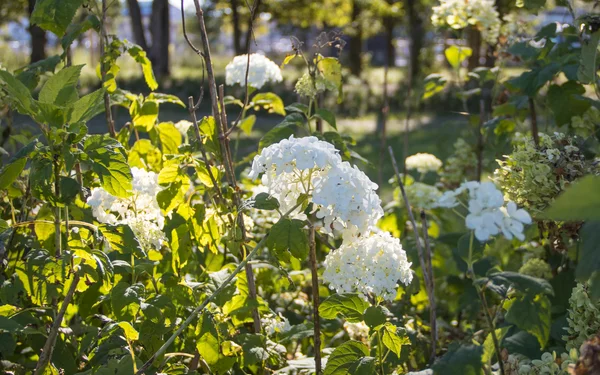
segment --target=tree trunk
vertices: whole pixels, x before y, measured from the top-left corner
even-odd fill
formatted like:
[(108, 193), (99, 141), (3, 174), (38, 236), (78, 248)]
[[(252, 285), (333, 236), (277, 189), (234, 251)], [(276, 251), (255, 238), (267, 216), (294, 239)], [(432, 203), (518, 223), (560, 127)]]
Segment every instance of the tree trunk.
[(480, 32), (474, 28), (470, 28), (468, 31), (468, 42), (469, 46), (472, 50), (472, 54), (468, 60), (468, 70), (471, 71), (480, 65), (481, 48), (482, 40)]
[(244, 54), (248, 51), (253, 37), (253, 33), (254, 23), (259, 13), (259, 9), (262, 1), (260, 0), (254, 0), (254, 4), (250, 3), (252, 4), (250, 5), (254, 7), (250, 22), (249, 22), (244, 45)]
[(423, 39), (424, 35), (423, 24), (423, 20), (419, 14), (417, 7), (418, 3), (416, 0), (406, 0), (406, 11), (409, 34), (409, 85), (412, 85), (416, 80), (420, 74), (421, 70), (420, 57), (421, 50), (423, 46)]
[(169, 56), (170, 34), (169, 9), (169, 4), (168, 0), (153, 0), (150, 30), (152, 37), (152, 45), (150, 49), (150, 57), (153, 64), (153, 70), (158, 79), (169, 75), (170, 71)]
[(241, 30), (239, 9), (238, 8), (239, 4), (239, 0), (231, 0), (230, 2), (232, 14), (233, 39), (233, 43), (235, 55), (240, 55), (244, 53), (242, 49), (242, 34)]
[(128, 7), (130, 16), (132, 33), (133, 33), (134, 42), (140, 46), (143, 50), (148, 51), (148, 45), (145, 36), (143, 22), (140, 8), (139, 4), (137, 0), (127, 0)]
[[(30, 24), (28, 29), (30, 34), (31, 40), (31, 44), (30, 63), (33, 63), (42, 60), (46, 58), (45, 46), (47, 41), (46, 36), (46, 32), (42, 29), (36, 25)], [(31, 15), (35, 6), (36, 0), (28, 0), (28, 5), (29, 15)]]
[(359, 19), (361, 8), (359, 2), (361, 0), (353, 0), (352, 5), (352, 13), (351, 24), (354, 32), (349, 41), (349, 66), (352, 74), (358, 77), (360, 77), (362, 70), (362, 43), (363, 39), (362, 26)]

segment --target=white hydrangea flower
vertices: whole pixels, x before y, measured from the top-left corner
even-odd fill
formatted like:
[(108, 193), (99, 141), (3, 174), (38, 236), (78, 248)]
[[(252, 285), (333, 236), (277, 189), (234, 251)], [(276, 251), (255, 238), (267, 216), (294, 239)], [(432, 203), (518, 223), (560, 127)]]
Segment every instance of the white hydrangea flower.
[[(376, 192), (377, 186), (358, 168), (342, 161), (338, 151), (329, 143), (314, 137), (295, 138), (291, 135), (289, 139), (285, 139), (264, 149), (254, 158), (249, 178), (256, 178), (262, 174), (262, 184), (267, 187), (267, 192), (275, 197), (280, 202), (280, 211), (286, 212), (295, 206), (301, 195), (308, 195), (316, 206), (318, 218), (325, 222), (321, 229), (326, 233), (331, 233), (334, 229), (340, 231), (344, 236), (366, 234), (383, 214), (380, 200)], [(299, 210), (291, 216), (303, 216)]]
[(284, 333), (290, 330), (291, 326), (288, 320), (280, 314), (276, 315), (272, 314), (268, 314), (261, 318), (261, 324), (267, 336), (272, 336), (278, 333)]
[(153, 172), (148, 172), (143, 169), (131, 167), (133, 188), (131, 196), (124, 198), (116, 197), (108, 193), (102, 188), (94, 188), (86, 203), (91, 206), (93, 215), (99, 223), (114, 225), (123, 224), (129, 226), (145, 249), (152, 248), (159, 249), (165, 240), (165, 236), (162, 230), (164, 226), (165, 219), (157, 202), (156, 195), (162, 189), (158, 183), (158, 175)]
[(442, 163), (440, 159), (433, 155), (428, 153), (417, 153), (406, 158), (406, 168), (409, 170), (417, 170), (418, 172), (423, 174), (429, 172), (436, 172), (442, 167)]
[(524, 229), (524, 224), (532, 224), (532, 219), (528, 212), (523, 209), (518, 209), (516, 203), (510, 200), (505, 207), (501, 207), (500, 209), (504, 217), (502, 218), (503, 222), (501, 229), (505, 237), (510, 240), (513, 236), (524, 242), (525, 238), (523, 233)]
[[(250, 55), (250, 61), (248, 77), (248, 85), (257, 89), (262, 88), (267, 82), (280, 82), (283, 80), (279, 66), (263, 55), (254, 53)], [(226, 67), (226, 84), (230, 86), (237, 84), (245, 85), (246, 70), (248, 62), (248, 55), (240, 55), (235, 57)]]
[(349, 335), (350, 339), (360, 341), (366, 341), (369, 337), (369, 328), (364, 321), (357, 323), (352, 323), (345, 321), (343, 327)]
[(393, 300), (396, 295), (397, 282), (409, 285), (413, 276), (410, 268), (411, 264), (408, 260), (399, 239), (392, 237), (390, 233), (382, 232), (358, 238), (350, 242), (344, 242), (340, 248), (329, 253), (324, 261), (325, 269), (323, 276), (323, 280), (339, 293), (358, 292), (364, 299), (368, 295), (379, 296), (387, 300)]
[(458, 30), (463, 29), (469, 26), (474, 26), (480, 31), (484, 40), (491, 44), (496, 43), (500, 33), (501, 22), (493, 0), (441, 0), (439, 6), (433, 7), (432, 24), (436, 27), (448, 27)]
[(185, 137), (187, 134), (188, 129), (193, 125), (193, 123), (189, 121), (185, 120), (181, 120), (174, 124), (174, 125), (176, 128), (181, 134), (181, 135)]
[(411, 184), (406, 186), (405, 190), (408, 200), (412, 206), (422, 209), (429, 209), (437, 207), (439, 200), (442, 196), (442, 194), (437, 187), (419, 182), (415, 182)]

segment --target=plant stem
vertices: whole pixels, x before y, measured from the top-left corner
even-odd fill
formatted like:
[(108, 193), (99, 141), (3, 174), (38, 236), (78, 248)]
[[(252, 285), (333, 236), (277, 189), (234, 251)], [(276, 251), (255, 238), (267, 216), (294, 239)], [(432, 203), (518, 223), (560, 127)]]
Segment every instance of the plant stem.
[(428, 227), (427, 218), (424, 210), (421, 210), (420, 214), (422, 222), (422, 227), (425, 246), (425, 258), (430, 285), (428, 285), (428, 294), (430, 306), (430, 323), (432, 346), (432, 352), (430, 358), (430, 363), (434, 362), (436, 355), (436, 349), (438, 336), (437, 331), (436, 305), (435, 296), (435, 289), (431, 257), (431, 249), (428, 234)]
[(79, 280), (79, 275), (75, 273), (72, 282), (59, 311), (55, 319), (39, 358), (34, 371), (34, 375), (39, 375), (43, 373), (47, 365), (51, 359), (58, 333), (60, 327), (67, 308), (72, 299)]
[(529, 105), (531, 120), (531, 130), (533, 139), (536, 146), (539, 146), (539, 136), (538, 131), (537, 118), (534, 99), (531, 97), (529, 97)]
[(316, 253), (315, 230), (314, 226), (310, 224), (309, 231), (309, 255), (311, 268), (312, 282), (313, 311), (314, 329), (314, 349), (315, 353), (314, 357), (315, 365), (315, 373), (318, 375), (322, 373), (321, 352), (320, 321), (319, 318), (319, 305), (320, 301), (319, 296), (318, 266)]
[(484, 147), (483, 143), (483, 137), (482, 133), (483, 125), (486, 120), (485, 115), (486, 117), (485, 108), (485, 102), (483, 96), (483, 88), (482, 91), (482, 96), (479, 101), (480, 107), (480, 116), (478, 124), (477, 133), (476, 135), (477, 139), (477, 161), (476, 180), (481, 181), (482, 172), (483, 166), (483, 151)]
[[(101, 57), (101, 62), (100, 66), (102, 81), (104, 84), (106, 77), (106, 67), (104, 62), (105, 46), (107, 41), (106, 28), (105, 24), (106, 20), (107, 7), (106, 0), (102, 0), (102, 4), (101, 31), (100, 39)], [(104, 100), (105, 114), (108, 127), (109, 133), (112, 138), (116, 138), (116, 133), (114, 121), (112, 117), (109, 94), (106, 90), (104, 93)]]
[(380, 367), (381, 375), (385, 375), (383, 355), (383, 345), (381, 337), (381, 330), (380, 330), (378, 331), (377, 332), (378, 344), (377, 351), (378, 361), (380, 365)]
[[(55, 238), (55, 257), (59, 258), (61, 254), (61, 244), (62, 240), (61, 229), (61, 210), (59, 206), (55, 206), (54, 211)], [(54, 156), (53, 170), (54, 168), (54, 185), (55, 195), (56, 199), (60, 199), (60, 166), (58, 160), (59, 156), (58, 154)]]

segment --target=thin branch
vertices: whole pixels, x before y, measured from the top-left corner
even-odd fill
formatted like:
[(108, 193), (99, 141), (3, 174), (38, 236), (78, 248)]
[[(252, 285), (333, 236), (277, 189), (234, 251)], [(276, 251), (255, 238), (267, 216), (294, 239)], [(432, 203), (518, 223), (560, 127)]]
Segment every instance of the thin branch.
[(477, 161), (476, 180), (481, 182), (481, 178), (483, 170), (483, 137), (482, 133), (483, 125), (486, 120), (485, 103), (483, 96), (483, 89), (482, 91), (482, 96), (479, 101), (480, 107), (480, 114), (477, 131), (476, 138), (477, 136)]
[(320, 375), (322, 371), (321, 354), (321, 347), (319, 311), (319, 306), (320, 302), (319, 295), (318, 266), (316, 253), (315, 230), (314, 226), (310, 224), (309, 231), (309, 253), (311, 269), (312, 283), (313, 311), (314, 335), (313, 339), (314, 341), (314, 351), (315, 371), (316, 375)]
[(60, 327), (68, 306), (72, 299), (79, 280), (79, 275), (75, 273), (72, 282), (59, 311), (55, 319), (41, 353), (34, 372), (34, 375), (39, 375), (43, 373), (52, 356), (58, 333)]
[(181, 10), (182, 28), (184, 37), (186, 41), (192, 50), (197, 54), (202, 57), (204, 57), (204, 54), (193, 44), (189, 38), (187, 33), (186, 26), (185, 15), (184, 0), (181, 0)]
[(536, 146), (539, 146), (539, 136), (537, 122), (537, 118), (535, 106), (535, 102), (533, 98), (529, 96), (529, 105), (531, 120), (531, 130), (534, 142)]
[(430, 283), (427, 288), (430, 306), (430, 323), (432, 346), (432, 352), (430, 358), (430, 363), (434, 362), (436, 355), (436, 349), (438, 336), (437, 331), (436, 303), (435, 298), (435, 290), (433, 270), (432, 268), (431, 251), (430, 243), (428, 235), (428, 224), (426, 215), (423, 209), (420, 214), (422, 223), (422, 228), (425, 246), (425, 260), (427, 268), (428, 276)]
[[(106, 79), (106, 65), (104, 61), (105, 45), (107, 41), (106, 28), (106, 15), (108, 7), (107, 8), (106, 0), (102, 0), (102, 6), (101, 29), (100, 43), (101, 51), (101, 72), (102, 82), (104, 83)], [(106, 90), (104, 93), (104, 100), (105, 114), (110, 136), (113, 138), (116, 138), (116, 133), (114, 121), (112, 116), (109, 93)]]

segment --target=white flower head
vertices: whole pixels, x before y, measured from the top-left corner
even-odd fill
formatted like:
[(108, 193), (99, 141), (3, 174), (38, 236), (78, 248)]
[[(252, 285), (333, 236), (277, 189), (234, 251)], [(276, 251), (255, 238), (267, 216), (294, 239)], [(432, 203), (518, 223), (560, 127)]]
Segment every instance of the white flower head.
[[(254, 53), (250, 55), (250, 60), (248, 76), (248, 85), (257, 89), (262, 88), (267, 82), (280, 82), (283, 80), (279, 66), (263, 55)], [(235, 57), (226, 67), (226, 84), (230, 86), (237, 84), (244, 85), (246, 80), (246, 69), (248, 66), (248, 55), (240, 55)]]
[(151, 248), (160, 249), (166, 237), (162, 231), (165, 219), (158, 204), (156, 197), (157, 193), (162, 189), (158, 183), (158, 175), (153, 172), (149, 172), (134, 166), (131, 171), (133, 177), (132, 182), (133, 188), (130, 196), (125, 198), (115, 197), (102, 188), (94, 188), (86, 203), (91, 206), (93, 215), (98, 222), (113, 225), (123, 224), (129, 226), (145, 249)]
[(413, 275), (406, 254), (397, 238), (392, 237), (389, 233), (384, 232), (362, 237), (350, 242), (344, 242), (340, 248), (329, 253), (325, 260), (325, 270), (323, 274), (324, 281), (330, 283), (330, 287), (340, 293), (358, 292), (364, 299), (368, 295), (379, 296), (387, 300), (394, 300), (398, 282), (407, 285), (411, 283)]
[(441, 0), (440, 5), (433, 7), (432, 24), (436, 27), (448, 27), (458, 30), (463, 29), (469, 26), (474, 26), (481, 32), (483, 39), (489, 43), (494, 44), (497, 40), (500, 33), (501, 22), (493, 0)]
[(280, 314), (276, 315), (272, 314), (269, 314), (261, 318), (261, 323), (265, 332), (267, 336), (272, 336), (278, 333), (284, 333), (290, 330), (291, 326), (288, 320)]
[(435, 156), (431, 154), (425, 153), (417, 153), (406, 158), (406, 168), (409, 170), (416, 170), (420, 173), (435, 172), (439, 170), (442, 166), (442, 161)]
[(181, 134), (181, 135), (185, 137), (187, 134), (188, 130), (193, 124), (192, 122), (185, 120), (181, 120), (174, 124), (174, 125), (176, 128)]
[(528, 212), (523, 209), (518, 209), (516, 203), (509, 201), (505, 207), (501, 207), (500, 209), (503, 214), (501, 230), (506, 238), (510, 240), (513, 236), (522, 241), (524, 241), (525, 237), (523, 233), (525, 224), (532, 224), (532, 219)]

